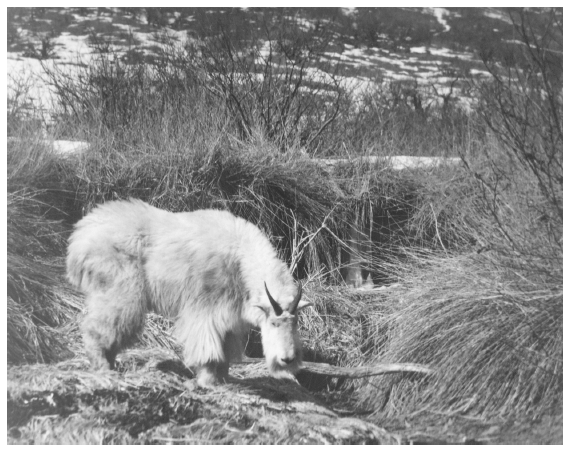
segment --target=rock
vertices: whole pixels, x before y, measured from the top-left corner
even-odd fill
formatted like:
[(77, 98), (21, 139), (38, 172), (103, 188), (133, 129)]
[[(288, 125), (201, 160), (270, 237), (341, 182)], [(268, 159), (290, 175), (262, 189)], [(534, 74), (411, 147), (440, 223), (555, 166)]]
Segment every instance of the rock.
[(229, 383), (207, 390), (196, 387), (188, 377), (188, 371), (177, 371), (175, 366), (148, 365), (138, 357), (135, 370), (124, 361), (119, 368), (127, 371), (100, 373), (88, 371), (87, 360), (73, 360), (55, 365), (34, 365), (8, 368), (8, 444), (282, 444), (396, 444), (398, 439), (376, 425), (354, 417), (341, 417), (311, 393), (292, 380), (276, 380), (263, 373), (262, 365), (241, 364), (231, 367)]

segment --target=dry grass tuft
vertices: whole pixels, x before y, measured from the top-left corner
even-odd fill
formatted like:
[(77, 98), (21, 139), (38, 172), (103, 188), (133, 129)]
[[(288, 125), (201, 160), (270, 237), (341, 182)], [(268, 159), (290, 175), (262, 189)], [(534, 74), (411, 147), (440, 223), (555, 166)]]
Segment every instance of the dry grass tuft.
[(303, 276), (320, 271), (323, 265), (331, 272), (339, 265), (337, 259), (339, 244), (329, 230), (338, 233), (345, 221), (345, 212), (340, 202), (343, 196), (334, 183), (315, 163), (295, 150), (283, 154), (274, 146), (260, 139), (254, 142), (214, 143), (211, 148), (207, 144), (185, 145), (191, 148), (168, 147), (168, 143), (156, 148), (122, 149), (105, 147), (103, 143), (94, 144), (91, 152), (78, 163), (77, 174), (70, 177), (70, 181), (78, 201), (87, 211), (95, 204), (115, 199), (136, 198), (144, 200), (157, 207), (172, 211), (189, 211), (201, 208), (214, 208), (228, 210), (254, 223), (269, 234), (277, 248)]
[(562, 286), (534, 284), (523, 276), (507, 272), (492, 255), (475, 255), (446, 258), (433, 257), (416, 263), (416, 270), (409, 273), (400, 290), (393, 292), (392, 297), (400, 302), (400, 309), (378, 322), (387, 329), (387, 339), (370, 336), (370, 345), (375, 351), (375, 360), (386, 362), (416, 362), (424, 364), (435, 370), (436, 375), (425, 380), (417, 379), (409, 381), (399, 377), (374, 378), (359, 393), (361, 402), (375, 409), (380, 417), (426, 409), (479, 414), (537, 414), (561, 408), (562, 380)]
[(33, 362), (49, 362), (62, 359), (70, 354), (65, 336), (56, 328), (66, 323), (81, 309), (78, 295), (63, 283), (63, 262), (59, 256), (64, 245), (61, 222), (49, 221), (39, 213), (46, 208), (38, 199), (38, 193), (22, 191), (8, 194), (8, 240), (7, 281), (8, 297), (7, 301), (8, 319), (8, 361), (12, 363)]

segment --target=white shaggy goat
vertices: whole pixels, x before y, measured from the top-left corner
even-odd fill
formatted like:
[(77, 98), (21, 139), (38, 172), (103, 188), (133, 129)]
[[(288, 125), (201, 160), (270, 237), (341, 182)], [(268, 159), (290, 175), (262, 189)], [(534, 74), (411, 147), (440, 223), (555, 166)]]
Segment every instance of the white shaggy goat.
[(268, 367), (273, 377), (285, 377), (297, 371), (301, 362), (301, 348), (297, 330), (297, 312), (309, 304), (301, 301), (301, 284), (297, 285), (265, 235), (254, 225), (225, 211), (205, 210), (183, 213), (173, 213), (158, 209), (138, 200), (110, 202), (99, 206), (78, 222), (69, 242), (67, 261), (68, 280), (86, 294), (87, 313), (83, 325), (84, 343), (94, 368), (113, 368), (116, 354), (135, 340), (143, 326), (147, 311), (152, 310), (175, 320), (174, 336), (184, 347), (185, 365), (196, 367), (198, 383), (203, 386), (213, 385), (227, 378), (230, 360), (240, 359), (244, 350), (243, 339), (251, 325), (261, 328), (262, 342)]

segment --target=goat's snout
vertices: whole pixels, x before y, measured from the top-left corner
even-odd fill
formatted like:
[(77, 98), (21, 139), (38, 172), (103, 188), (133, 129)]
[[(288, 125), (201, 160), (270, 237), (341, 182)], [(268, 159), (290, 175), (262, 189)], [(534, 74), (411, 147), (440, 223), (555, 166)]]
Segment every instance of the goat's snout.
[(287, 365), (293, 362), (295, 359), (296, 358), (295, 355), (287, 355), (289, 356), (284, 356), (280, 358), (281, 362), (285, 365)]

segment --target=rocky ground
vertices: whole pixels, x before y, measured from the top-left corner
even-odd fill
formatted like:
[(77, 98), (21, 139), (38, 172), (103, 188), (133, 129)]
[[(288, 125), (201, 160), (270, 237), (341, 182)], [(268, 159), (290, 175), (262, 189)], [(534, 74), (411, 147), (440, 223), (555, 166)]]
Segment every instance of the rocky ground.
[(8, 444), (430, 444), (562, 444), (562, 416), (518, 422), (507, 419), (484, 419), (452, 413), (419, 412), (381, 422), (375, 421), (372, 413), (359, 410), (345, 393), (330, 391), (312, 392), (293, 381), (276, 380), (268, 376), (263, 362), (232, 365), (230, 383), (211, 389), (197, 388), (191, 371), (184, 367), (175, 355), (157, 349), (142, 351), (132, 350), (122, 355), (117, 372), (96, 373), (89, 370), (87, 360), (81, 357), (50, 365), (13, 366), (8, 368), (7, 400)]
[(84, 359), (65, 361), (55, 365), (40, 365), (12, 367), (8, 371), (8, 444), (397, 444), (402, 439), (374, 424), (328, 407), (324, 400), (293, 381), (278, 381), (267, 376), (263, 363), (237, 365), (233, 367), (231, 382), (213, 389), (203, 389), (196, 386), (191, 372), (176, 359), (162, 360), (155, 358), (163, 352), (142, 356), (138, 353), (124, 356), (118, 372), (95, 373), (88, 370)]

